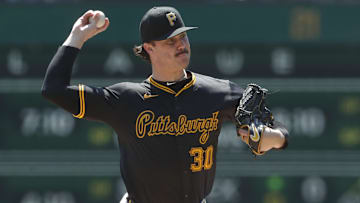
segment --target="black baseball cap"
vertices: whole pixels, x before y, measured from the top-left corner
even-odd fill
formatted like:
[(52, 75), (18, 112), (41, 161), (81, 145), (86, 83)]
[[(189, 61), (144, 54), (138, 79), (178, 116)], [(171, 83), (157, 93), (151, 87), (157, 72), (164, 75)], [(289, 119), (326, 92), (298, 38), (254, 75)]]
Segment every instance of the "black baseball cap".
[(189, 30), (195, 29), (198, 27), (186, 27), (183, 21), (179, 12), (173, 7), (162, 6), (160, 7), (154, 7), (147, 11), (141, 20), (139, 30), (140, 30), (141, 38), (142, 42), (149, 42), (155, 40), (157, 41), (167, 39)]

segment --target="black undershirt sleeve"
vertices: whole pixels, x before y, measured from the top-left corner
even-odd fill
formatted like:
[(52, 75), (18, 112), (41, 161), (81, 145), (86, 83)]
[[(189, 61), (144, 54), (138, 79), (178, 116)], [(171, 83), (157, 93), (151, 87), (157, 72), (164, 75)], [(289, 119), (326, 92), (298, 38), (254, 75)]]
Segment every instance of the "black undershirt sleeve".
[(42, 91), (42, 95), (49, 100), (54, 103), (60, 106), (71, 113), (76, 114), (79, 110), (78, 99), (79, 101), (78, 86), (70, 86), (70, 81), (72, 72), (72, 68), (76, 58), (80, 50), (73, 47), (61, 46), (56, 53), (52, 59), (49, 65), (43, 82)]
[(71, 76), (72, 72), (72, 68), (76, 58), (80, 50), (76, 48), (73, 47), (61, 46), (56, 53), (50, 63), (47, 70), (43, 84), (42, 91), (45, 91), (49, 89), (56, 89), (63, 88), (67, 87), (70, 83)]

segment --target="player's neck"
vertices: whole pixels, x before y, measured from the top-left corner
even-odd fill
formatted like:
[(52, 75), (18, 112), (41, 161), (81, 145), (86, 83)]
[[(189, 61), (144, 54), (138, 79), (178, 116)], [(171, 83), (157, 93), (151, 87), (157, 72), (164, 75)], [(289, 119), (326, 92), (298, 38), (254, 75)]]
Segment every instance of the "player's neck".
[(183, 80), (187, 78), (187, 74), (185, 69), (184, 69), (177, 71), (171, 71), (173, 72), (167, 71), (168, 72), (160, 71), (155, 71), (153, 68), (152, 77), (152, 78), (158, 81), (167, 82), (175, 82)]

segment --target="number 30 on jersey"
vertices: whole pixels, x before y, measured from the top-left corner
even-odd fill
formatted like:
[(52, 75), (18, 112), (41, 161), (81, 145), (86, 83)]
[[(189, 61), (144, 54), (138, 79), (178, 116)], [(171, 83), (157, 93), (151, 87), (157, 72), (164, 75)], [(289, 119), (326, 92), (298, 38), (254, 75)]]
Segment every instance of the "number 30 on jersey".
[(194, 163), (190, 165), (190, 168), (192, 172), (198, 172), (202, 170), (202, 169), (206, 170), (210, 170), (212, 168), (213, 162), (213, 146), (211, 145), (205, 150), (201, 147), (197, 147), (191, 148), (189, 152), (190, 156), (194, 157)]

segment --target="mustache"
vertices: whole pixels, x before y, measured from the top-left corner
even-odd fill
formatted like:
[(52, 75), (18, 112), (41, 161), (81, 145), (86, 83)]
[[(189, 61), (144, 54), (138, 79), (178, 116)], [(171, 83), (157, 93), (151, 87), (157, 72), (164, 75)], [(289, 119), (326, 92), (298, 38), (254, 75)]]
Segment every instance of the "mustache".
[(186, 49), (184, 49), (184, 50), (180, 52), (175, 54), (175, 56), (178, 56), (185, 53), (189, 53), (190, 52)]

